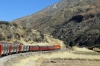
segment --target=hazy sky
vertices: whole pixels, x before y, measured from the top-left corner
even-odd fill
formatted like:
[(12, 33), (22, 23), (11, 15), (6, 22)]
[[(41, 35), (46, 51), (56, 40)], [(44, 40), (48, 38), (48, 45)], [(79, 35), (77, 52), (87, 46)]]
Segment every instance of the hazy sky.
[(0, 0), (0, 20), (7, 21), (11, 21), (18, 18), (32, 14), (37, 12), (43, 9), (48, 6), (60, 1), (61, 0)]

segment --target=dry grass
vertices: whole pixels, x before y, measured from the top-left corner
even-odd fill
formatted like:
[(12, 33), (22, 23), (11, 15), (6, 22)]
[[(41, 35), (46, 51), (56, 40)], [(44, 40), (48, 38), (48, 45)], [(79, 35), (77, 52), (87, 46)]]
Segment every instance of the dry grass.
[(82, 60), (67, 60), (61, 59), (57, 60), (59, 59), (54, 59), (50, 60), (49, 58), (49, 60), (47, 59), (45, 60), (44, 60), (42, 64), (39, 66), (100, 66), (100, 61), (96, 61)]
[(46, 56), (44, 57), (49, 59), (52, 58), (61, 58), (74, 59), (83, 59), (96, 60), (100, 60), (100, 55), (99, 54), (97, 55), (90, 55), (86, 54), (82, 55), (84, 54), (79, 54), (78, 52), (78, 54), (74, 52), (57, 52), (59, 53), (54, 53), (50, 55), (48, 56), (50, 57)]
[(71, 51), (75, 54), (79, 54), (86, 55), (100, 55), (100, 53), (92, 50), (87, 50), (89, 49), (83, 48), (73, 47), (73, 50), (75, 51)]
[(100, 53), (95, 52), (91, 50), (89, 50), (85, 48), (79, 48), (75, 47), (74, 46), (73, 51), (65, 52), (60, 52), (54, 53), (50, 55), (48, 56), (50, 57), (44, 57), (46, 58), (40, 66), (100, 66)]
[[(51, 64), (53, 62), (50, 62), (50, 64), (49, 63), (46, 65), (44, 66), (51, 66), (49, 65), (55, 66), (56, 66), (59, 65), (57, 66), (62, 66), (58, 64), (62, 62), (59, 62), (63, 59), (65, 61), (62, 61), (67, 63), (67, 62), (69, 63), (64, 66), (68, 65), (71, 66), (75, 66), (75, 65), (69, 65), (72, 64), (70, 63), (77, 64), (76, 65), (77, 66), (79, 66), (77, 63), (85, 63), (83, 65), (81, 65), (80, 66), (85, 66), (84, 65), (85, 64), (88, 64), (86, 65), (90, 66), (89, 63), (94, 63), (95, 64), (96, 62), (97, 66), (99, 66), (100, 64), (99, 65), (100, 57), (100, 53), (99, 53), (95, 55), (94, 55), (96, 52), (89, 50), (88, 50), (84, 48), (80, 48), (74, 47), (74, 51), (64, 51), (66, 50), (62, 51), (56, 51), (49, 53), (43, 52), (39, 52), (35, 54), (29, 55), (28, 57), (20, 59), (19, 62), (15, 63), (14, 66), (40, 66), (42, 63), (44, 61), (46, 62), (46, 60), (50, 60), (54, 59), (52, 60), (56, 62), (57, 62), (56, 65), (55, 65), (53, 64), (55, 63)], [(87, 54), (88, 52), (91, 53), (93, 54)], [(84, 54), (82, 54), (83, 51)], [(45, 61), (44, 59), (45, 59), (46, 59)]]

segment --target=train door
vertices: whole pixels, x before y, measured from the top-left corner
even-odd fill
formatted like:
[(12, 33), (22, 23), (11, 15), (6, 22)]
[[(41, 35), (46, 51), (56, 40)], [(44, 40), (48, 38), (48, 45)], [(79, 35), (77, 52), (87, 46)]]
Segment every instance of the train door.
[(18, 52), (22, 52), (22, 45), (19, 45), (19, 48)]
[(12, 52), (12, 45), (9, 45), (9, 54), (13, 53)]
[(29, 46), (25, 45), (23, 45), (23, 52), (29, 51)]
[(0, 57), (2, 54), (2, 45), (0, 45)]
[(3, 49), (2, 50), (3, 54), (8, 54), (9, 52), (9, 48), (8, 44), (3, 44)]

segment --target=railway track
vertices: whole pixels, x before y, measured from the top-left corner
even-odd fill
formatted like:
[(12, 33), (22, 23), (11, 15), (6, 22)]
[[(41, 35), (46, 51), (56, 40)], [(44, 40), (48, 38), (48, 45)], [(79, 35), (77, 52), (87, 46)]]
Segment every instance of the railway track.
[(53, 53), (57, 52), (56, 53), (69, 51), (71, 49), (68, 48), (66, 49), (61, 50), (57, 49), (59, 50), (46, 51), (38, 51), (28, 52), (16, 53), (8, 54), (10, 55), (6, 54), (1, 56), (0, 59), (4, 57), (15, 55), (22, 54), (20, 55), (25, 55), (23, 54), (27, 55), (27, 53), (33, 54), (36, 55), (44, 54), (48, 53), (52, 53), (55, 52)]
[[(15, 63), (20, 61), (15, 61), (19, 59), (16, 58), (21, 58), (18, 60), (25, 58), (27, 58), (27, 57), (36, 55), (39, 56), (42, 54), (52, 53), (52, 51), (40, 51), (38, 52), (29, 52), (16, 54), (12, 54), (7, 56), (4, 56), (0, 58), (0, 66), (7, 66), (6, 63), (9, 63), (8, 66), (10, 66), (10, 62), (11, 63)], [(31, 65), (32, 63), (31, 62), (35, 63), (34, 62), (36, 61), (32, 60), (29, 60), (29, 63), (27, 63)], [(11, 65), (12, 66), (14, 65), (11, 64)], [(25, 65), (27, 66), (27, 64)]]
[(1, 57), (0, 58), (0, 59), (4, 58), (4, 60), (7, 56), (8, 57), (12, 56), (13, 57), (17, 55), (21, 55), (22, 56), (30, 54), (31, 55), (36, 55), (40, 56), (41, 54), (54, 53), (65, 52), (69, 50), (64, 49), (66, 50), (59, 50), (47, 51), (41, 51), (29, 52), (18, 53), (16, 54), (4, 55)]
[[(63, 52), (67, 50), (60, 50), (61, 46), (60, 48), (60, 45), (56, 45), (46, 46), (39, 46), (35, 45), (37, 46), (30, 45), (16, 44), (15, 45), (9, 44), (4, 44), (0, 43), (0, 55), (2, 55), (0, 59), (0, 66), (15, 66), (13, 64), (15, 64), (15, 63), (20, 61), (16, 61), (16, 60), (29, 57), (30, 56), (36, 55), (37, 56), (41, 56), (41, 54), (46, 54), (51, 53), (55, 52), (53, 53), (57, 52), (55, 53), (59, 52)], [(34, 60), (29, 60), (29, 63), (27, 62), (25, 65), (27, 66), (27, 63), (30, 64), (30, 66), (34, 63)], [(12, 65), (9, 63), (13, 63)], [(13, 62), (10, 62), (11, 61)]]

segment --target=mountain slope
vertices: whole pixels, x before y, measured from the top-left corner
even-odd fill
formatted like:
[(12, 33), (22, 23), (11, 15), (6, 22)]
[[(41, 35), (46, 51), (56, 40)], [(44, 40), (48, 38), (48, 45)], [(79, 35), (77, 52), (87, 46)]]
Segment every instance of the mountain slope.
[(28, 28), (25, 28), (14, 23), (10, 23), (5, 21), (0, 21), (0, 33), (1, 31), (0, 36), (0, 42), (15, 43), (31, 44), (38, 43), (46, 43), (55, 44), (59, 44), (57, 43), (62, 41), (55, 39), (51, 36), (46, 34), (44, 34), (36, 30)]
[[(18, 24), (19, 25), (21, 25), (27, 28), (40, 29), (38, 30), (45, 32), (43, 33), (48, 32), (48, 33), (51, 32), (50, 33), (55, 29), (53, 28), (51, 27), (57, 25), (61, 24), (72, 17), (74, 13), (73, 14), (69, 12), (71, 11), (69, 10), (68, 9), (72, 7), (80, 6), (80, 9), (82, 4), (83, 6), (86, 5), (90, 5), (100, 0), (94, 0), (96, 1), (92, 0), (61, 0), (61, 1), (50, 6), (46, 8), (41, 11), (31, 15), (18, 19), (17, 19), (11, 22), (14, 22)], [(76, 5), (79, 3), (82, 3), (80, 5)], [(49, 31), (46, 30), (50, 30), (52, 31), (47, 32)]]
[[(99, 28), (100, 24), (100, 6), (98, 2), (97, 4), (95, 4), (91, 6), (88, 7), (90, 8), (82, 9), (82, 6), (80, 10), (79, 10), (75, 8), (77, 10), (74, 12), (80, 12), (80, 13), (77, 14), (72, 17), (70, 18), (72, 19), (70, 19), (61, 25), (57, 26), (59, 27), (51, 34), (54, 36), (57, 38), (58, 38), (64, 41), (66, 43), (64, 44), (69, 44), (70, 46), (74, 45), (83, 46), (89, 46), (87, 47), (91, 46), (98, 45), (96, 46), (100, 45), (100, 26)], [(72, 9), (74, 9), (73, 7)], [(81, 12), (79, 11), (81, 10)], [(85, 11), (82, 11), (83, 10)]]
[(100, 22), (99, 24), (100, 20), (99, 21), (100, 17), (100, 5), (99, 0), (61, 0), (60, 2), (55, 4), (52, 6), (48, 7), (45, 9), (35, 14), (21, 18), (16, 20), (12, 22), (13, 24), (13, 22), (19, 25), (24, 26), (24, 28), (30, 28), (38, 30), (42, 33), (48, 33), (52, 35), (56, 38), (65, 41), (63, 42), (67, 45), (73, 46), (71, 45), (86, 46), (98, 45), (100, 44), (99, 39), (100, 41), (100, 33), (99, 35), (100, 29), (99, 31)]

